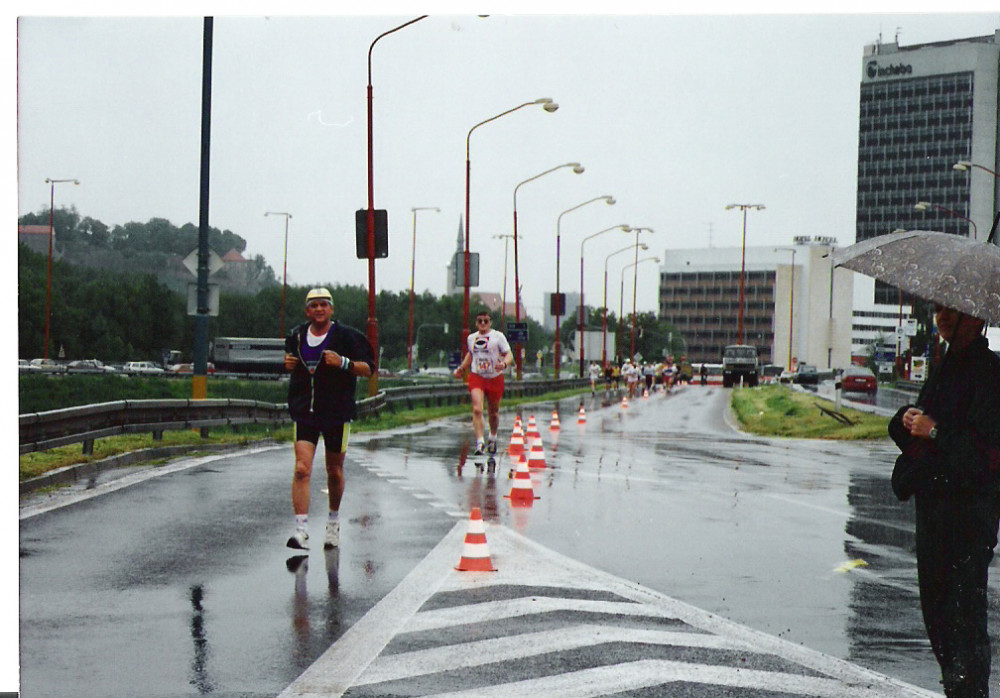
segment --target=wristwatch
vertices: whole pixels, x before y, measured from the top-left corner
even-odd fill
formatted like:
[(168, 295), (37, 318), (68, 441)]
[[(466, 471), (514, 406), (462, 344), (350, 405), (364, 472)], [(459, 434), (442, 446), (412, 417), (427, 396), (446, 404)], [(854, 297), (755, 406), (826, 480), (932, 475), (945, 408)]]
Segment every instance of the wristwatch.
[(929, 438), (933, 440), (937, 438), (938, 434), (938, 428), (939, 427), (935, 426), (929, 430)]

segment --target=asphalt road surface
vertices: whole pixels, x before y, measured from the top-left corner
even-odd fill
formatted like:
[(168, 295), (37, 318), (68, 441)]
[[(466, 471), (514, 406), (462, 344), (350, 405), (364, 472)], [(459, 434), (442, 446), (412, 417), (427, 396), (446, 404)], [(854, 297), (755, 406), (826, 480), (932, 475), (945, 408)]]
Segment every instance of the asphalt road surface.
[[(468, 417), (401, 431), (353, 437), (348, 455), (341, 549), (325, 553), (316, 543), (306, 556), (283, 547), (290, 525), (291, 445), (192, 459), (22, 501), (20, 534), (21, 696), (304, 696), (324, 681), (339, 681), (348, 696), (486, 693), (486, 687), (517, 681), (524, 693), (496, 687), (496, 695), (576, 695), (573, 680), (601, 688), (585, 695), (923, 695), (939, 689), (939, 674), (919, 617), (910, 505), (896, 502), (887, 484), (894, 455), (890, 442), (851, 444), (748, 437), (723, 419), (729, 390), (692, 386), (622, 405), (599, 394), (520, 410), (538, 421), (548, 467), (531, 471), (534, 500), (530, 509), (510, 506), (512, 460), (502, 453), (494, 470), (472, 455)], [(456, 572), (473, 507), (481, 509), (495, 572)], [(322, 541), (325, 476), (319, 466), (313, 480), (312, 541)], [(999, 628), (995, 572), (991, 584), (991, 630)], [(514, 412), (503, 413), (500, 436), (507, 444)], [(548, 429), (553, 408), (562, 418), (559, 432)], [(576, 424), (581, 400), (586, 410), (586, 425)]]

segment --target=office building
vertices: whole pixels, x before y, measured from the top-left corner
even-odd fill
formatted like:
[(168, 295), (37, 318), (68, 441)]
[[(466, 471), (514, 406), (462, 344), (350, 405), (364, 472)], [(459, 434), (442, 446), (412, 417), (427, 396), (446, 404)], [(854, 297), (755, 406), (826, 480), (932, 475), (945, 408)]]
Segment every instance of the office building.
[[(837, 242), (833, 238), (801, 236), (788, 247), (747, 247), (745, 253), (743, 343), (756, 346), (762, 363), (786, 366), (790, 363), (811, 363), (823, 368), (842, 368), (851, 362), (850, 325), (854, 273), (843, 269), (832, 270), (828, 255)], [(720, 363), (724, 346), (739, 343), (739, 292), (743, 251), (741, 247), (665, 250), (660, 271), (659, 318), (673, 325), (684, 338), (689, 358), (694, 362)]]

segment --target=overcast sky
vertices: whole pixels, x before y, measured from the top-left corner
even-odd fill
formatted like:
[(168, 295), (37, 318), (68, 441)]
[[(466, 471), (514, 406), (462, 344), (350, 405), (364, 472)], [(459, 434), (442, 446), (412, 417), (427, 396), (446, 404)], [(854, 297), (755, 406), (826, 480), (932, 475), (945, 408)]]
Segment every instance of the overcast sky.
[[(421, 211), (417, 219), (416, 289), (441, 295), (464, 209), (466, 136), (474, 124), (527, 101), (549, 96), (560, 105), (554, 114), (530, 106), (477, 129), (472, 137), (471, 250), (482, 253), (481, 291), (502, 291), (505, 246), (492, 236), (513, 232), (513, 190), (518, 183), (562, 163), (581, 162), (587, 170), (579, 176), (564, 168), (520, 188), (517, 202), (524, 301), (534, 316), (555, 284), (555, 243), (558, 214), (595, 197), (613, 195), (618, 204), (591, 203), (562, 217), (561, 289), (578, 291), (580, 240), (617, 223), (653, 228), (648, 256), (670, 248), (740, 245), (742, 218), (728, 203), (764, 203), (766, 211), (749, 214), (748, 245), (786, 245), (799, 234), (833, 236), (845, 245), (854, 241), (858, 99), (863, 47), (879, 38), (909, 44), (991, 34), (1000, 26), (1000, 14), (676, 16), (550, 15), (432, 16), (378, 41), (373, 54), (375, 205), (389, 211), (390, 257), (377, 263), (378, 289), (409, 289), (413, 207), (440, 207), (440, 213)], [(261, 16), (215, 18), (213, 67), (210, 225), (244, 236), (249, 256), (262, 255), (281, 277), (284, 219), (264, 216), (265, 211), (291, 212), (288, 279), (295, 284), (336, 283), (367, 285), (367, 263), (354, 257), (354, 214), (367, 202), (366, 121), (367, 54), (375, 37), (415, 16), (297, 17)], [(198, 222), (202, 18), (26, 17), (18, 23), (18, 213), (48, 209), (48, 178), (79, 178), (81, 186), (58, 185), (55, 202), (112, 225), (161, 217), (179, 225)], [(586, 299), (600, 305), (605, 257), (634, 239), (614, 231), (586, 243)], [(656, 264), (640, 264), (638, 308), (657, 309)], [(623, 254), (611, 260), (610, 305), (617, 305), (621, 269), (631, 260)], [(513, 296), (513, 258), (508, 267), (508, 293)]]

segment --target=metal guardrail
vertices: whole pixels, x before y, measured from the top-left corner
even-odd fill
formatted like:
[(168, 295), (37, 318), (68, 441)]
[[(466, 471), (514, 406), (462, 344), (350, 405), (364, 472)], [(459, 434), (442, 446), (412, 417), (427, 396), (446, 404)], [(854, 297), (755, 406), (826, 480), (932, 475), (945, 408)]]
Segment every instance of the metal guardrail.
[[(164, 431), (199, 429), (207, 436), (207, 428), (245, 424), (278, 424), (290, 421), (286, 405), (248, 400), (226, 399), (191, 400), (185, 399), (156, 399), (152, 400), (123, 400), (19, 415), (19, 453), (24, 454), (82, 442), (84, 454), (92, 454), (94, 440), (104, 437), (135, 433), (152, 433), (155, 440), (160, 440)], [(468, 389), (463, 383), (441, 383), (422, 386), (389, 388), (372, 397), (358, 401), (359, 419), (375, 417), (384, 410), (412, 409), (418, 406), (438, 406), (468, 401)], [(558, 389), (578, 387), (589, 383), (584, 378), (561, 381), (508, 382), (505, 391), (508, 397), (537, 396)]]

